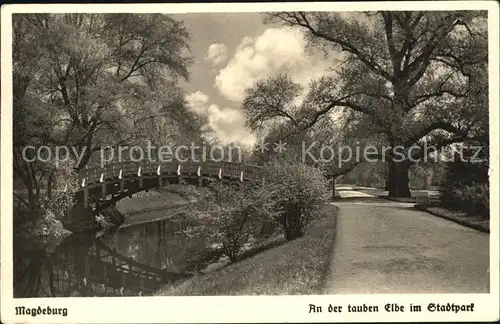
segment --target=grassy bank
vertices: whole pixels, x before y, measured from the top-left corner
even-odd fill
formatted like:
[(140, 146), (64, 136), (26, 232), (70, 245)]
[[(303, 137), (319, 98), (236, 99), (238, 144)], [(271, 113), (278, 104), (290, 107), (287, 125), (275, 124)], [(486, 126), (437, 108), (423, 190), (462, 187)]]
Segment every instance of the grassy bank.
[(155, 210), (166, 209), (179, 204), (186, 203), (186, 200), (179, 195), (170, 192), (159, 190), (151, 190), (147, 192), (144, 191), (136, 194), (131, 198), (126, 198), (121, 200), (117, 202), (117, 207), (121, 212), (127, 216), (133, 214)]
[(330, 258), (332, 254), (337, 214), (337, 207), (328, 204), (324, 209), (322, 216), (312, 222), (309, 226), (304, 236), (296, 240), (274, 247), (208, 274), (196, 276), (172, 286), (165, 287), (157, 292), (157, 295), (175, 295), (179, 296), (190, 295), (200, 296), (207, 295), (277, 295), (300, 294), (320, 294), (322, 290), (324, 277), (330, 265)]
[(435, 216), (440, 217), (459, 224), (482, 232), (489, 233), (490, 231), (490, 223), (488, 218), (484, 215), (471, 215), (461, 211), (453, 210), (443, 207), (439, 206), (425, 205), (415, 205), (417, 209), (425, 211)]

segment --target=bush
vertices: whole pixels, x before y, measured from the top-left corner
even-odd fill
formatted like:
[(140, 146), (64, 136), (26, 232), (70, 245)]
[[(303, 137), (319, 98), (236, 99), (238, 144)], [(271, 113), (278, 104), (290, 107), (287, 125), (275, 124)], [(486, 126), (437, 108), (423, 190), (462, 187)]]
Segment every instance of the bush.
[(473, 183), (475, 184), (463, 186), (462, 188), (456, 188), (453, 193), (453, 194), (458, 200), (460, 202), (459, 207), (468, 211), (474, 212), (485, 213), (489, 218), (489, 184), (485, 183)]
[(319, 169), (313, 168), (301, 163), (285, 162), (272, 162), (267, 165), (265, 169), (265, 179), (263, 185), (267, 192), (271, 192), (274, 210), (278, 212), (286, 240), (293, 240), (303, 235), (310, 220), (318, 214), (329, 196), (328, 181)]
[(209, 190), (203, 190), (200, 194), (199, 198), (193, 209), (188, 214), (196, 218), (199, 224), (195, 229), (191, 229), (191, 233), (200, 231), (209, 236), (211, 241), (208, 245), (214, 245), (233, 262), (241, 255), (243, 247), (252, 239), (264, 239), (274, 231), (268, 229), (275, 223), (276, 214), (272, 212), (271, 207), (270, 193), (261, 188), (236, 188), (217, 182), (211, 185)]
[(32, 200), (29, 199), (27, 190), (24, 183), (15, 195), (13, 214), (14, 229), (13, 233), (15, 242), (22, 242), (23, 247), (28, 246), (33, 247), (48, 246), (53, 246), (53, 242), (59, 242), (62, 237), (69, 235), (69, 231), (63, 228), (62, 221), (74, 204), (74, 197), (78, 187), (77, 174), (73, 168), (72, 159), (68, 159), (57, 163), (51, 162), (42, 163), (40, 167), (44, 172), (45, 179), (47, 179), (47, 173), (51, 175), (48, 180), (42, 182), (42, 177), (33, 177), (37, 180), (41, 190), (37, 191)]
[[(478, 157), (484, 160), (480, 162), (473, 162), (465, 160), (457, 153), (452, 162), (448, 162), (446, 166), (445, 178), (443, 182), (442, 193), (441, 198), (446, 205), (453, 208), (467, 212), (480, 213), (489, 213), (489, 196), (488, 159), (487, 150), (483, 150), (482, 155)], [(465, 158), (472, 158), (473, 151), (469, 152), (465, 149), (463, 153)]]

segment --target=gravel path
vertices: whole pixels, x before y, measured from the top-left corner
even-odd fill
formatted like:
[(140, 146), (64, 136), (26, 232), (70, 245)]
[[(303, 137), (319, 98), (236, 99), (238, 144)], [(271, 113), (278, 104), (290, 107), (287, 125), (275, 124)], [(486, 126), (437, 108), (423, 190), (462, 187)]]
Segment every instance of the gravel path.
[(411, 208), (412, 204), (392, 203), (388, 202), (382, 203), (375, 199), (371, 202), (366, 199), (361, 203), (352, 198), (347, 201), (335, 203), (340, 209), (337, 232), (337, 237), (332, 259), (332, 265), (325, 293), (361, 294), (366, 293), (487, 293), (489, 289), (489, 235), (459, 225), (454, 223)]

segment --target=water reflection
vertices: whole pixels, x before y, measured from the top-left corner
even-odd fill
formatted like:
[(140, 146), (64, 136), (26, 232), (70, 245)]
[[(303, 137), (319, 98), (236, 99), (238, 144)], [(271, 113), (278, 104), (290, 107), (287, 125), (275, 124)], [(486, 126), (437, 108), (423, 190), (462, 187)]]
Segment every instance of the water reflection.
[(124, 296), (153, 295), (154, 291), (162, 286), (191, 275), (194, 272), (206, 266), (215, 255), (204, 256), (204, 260), (200, 260), (200, 255), (206, 252), (207, 241), (203, 236), (191, 237), (183, 231), (192, 225), (182, 221), (163, 220), (145, 224), (120, 228), (95, 240), (94, 233), (70, 235), (50, 254), (45, 251), (15, 251), (15, 263), (14, 270), (15, 276), (14, 291), (15, 297), (57, 297), (80, 296)]

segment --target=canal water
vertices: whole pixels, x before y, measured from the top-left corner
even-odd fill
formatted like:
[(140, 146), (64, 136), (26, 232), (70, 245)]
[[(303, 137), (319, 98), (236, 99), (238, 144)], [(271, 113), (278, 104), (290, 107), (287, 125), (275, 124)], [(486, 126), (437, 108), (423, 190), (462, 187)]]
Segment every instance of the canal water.
[(14, 293), (15, 297), (118, 296), (153, 295), (156, 289), (190, 276), (221, 257), (209, 249), (208, 239), (202, 235), (191, 236), (187, 230), (192, 225), (178, 217), (173, 220), (168, 218), (162, 220), (114, 229), (97, 239), (95, 233), (70, 234), (53, 252), (42, 251), (27, 251), (19, 250), (15, 251), (14, 282)]

